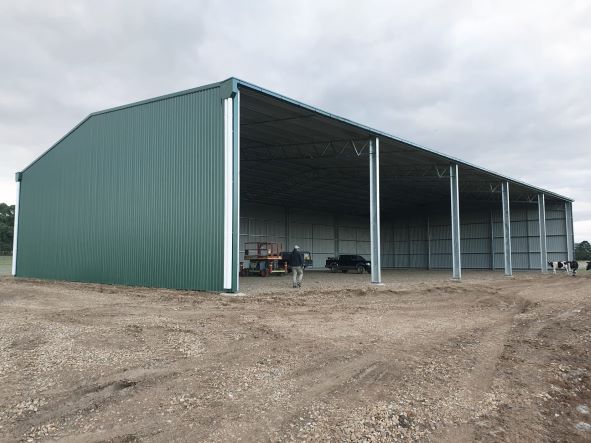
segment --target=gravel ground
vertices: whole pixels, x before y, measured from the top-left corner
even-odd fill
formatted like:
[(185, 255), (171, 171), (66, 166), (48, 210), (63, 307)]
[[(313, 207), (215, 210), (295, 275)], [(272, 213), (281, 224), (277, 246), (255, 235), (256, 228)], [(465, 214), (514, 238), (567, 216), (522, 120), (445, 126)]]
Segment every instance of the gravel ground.
[(8, 256), (0, 256), (0, 277), (2, 276), (6, 276), (11, 275), (11, 266), (12, 260), (11, 262), (12, 257)]
[(383, 286), (369, 286), (367, 275), (306, 272), (303, 289), (292, 290), (289, 277), (247, 278), (241, 280), (242, 297), (193, 292), (0, 278), (0, 441), (128, 442), (145, 441), (585, 441), (591, 440), (591, 355), (591, 272), (575, 277), (520, 272), (512, 279), (493, 272), (466, 272), (461, 283), (449, 281), (449, 272), (385, 271)]

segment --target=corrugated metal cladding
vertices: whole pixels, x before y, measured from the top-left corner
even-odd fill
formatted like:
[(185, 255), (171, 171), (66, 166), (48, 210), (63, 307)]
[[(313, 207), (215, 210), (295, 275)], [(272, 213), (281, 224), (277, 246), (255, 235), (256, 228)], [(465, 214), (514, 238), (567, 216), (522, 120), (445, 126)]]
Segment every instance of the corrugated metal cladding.
[(222, 289), (223, 209), (223, 114), (220, 90), (217, 86), (92, 115), (23, 173), (21, 185), (17, 275), (24, 277), (175, 288), (218, 290)]
[[(248, 241), (268, 241), (282, 243), (286, 249), (291, 249), (295, 243), (312, 252), (315, 268), (323, 268), (327, 257), (347, 253), (370, 256), (369, 221), (361, 217), (344, 216), (327, 213), (287, 210), (282, 207), (246, 204), (241, 207), (241, 260), (243, 260), (244, 243)], [(415, 216), (394, 220), (383, 219), (381, 223), (381, 240), (382, 268), (421, 268), (448, 269), (452, 267), (450, 214), (436, 214), (429, 216)], [(503, 269), (503, 246), (502, 215), (500, 209), (494, 210), (465, 211), (461, 213), (461, 243), (462, 265), (463, 269), (489, 269), (493, 268)], [(511, 236), (513, 269), (540, 269), (538, 212), (536, 204), (511, 204)], [(548, 250), (548, 260), (564, 260), (567, 254), (564, 203), (547, 203), (546, 210)]]

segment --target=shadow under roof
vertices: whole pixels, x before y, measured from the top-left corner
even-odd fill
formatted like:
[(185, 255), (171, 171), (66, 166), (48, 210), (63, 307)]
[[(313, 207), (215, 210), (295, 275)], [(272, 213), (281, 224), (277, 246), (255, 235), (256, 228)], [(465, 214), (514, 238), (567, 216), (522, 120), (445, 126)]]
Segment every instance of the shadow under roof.
[(240, 91), (241, 171), (241, 190), (243, 200), (280, 205), (291, 205), (339, 211), (347, 210), (356, 213), (366, 213), (368, 209), (369, 185), (368, 144), (370, 137), (379, 137), (380, 155), (381, 208), (383, 213), (438, 207), (449, 208), (449, 164), (459, 164), (460, 207), (500, 207), (501, 196), (500, 183), (505, 180), (510, 182), (510, 197), (512, 202), (537, 202), (537, 194), (544, 193), (548, 201), (573, 201), (566, 197), (516, 180), (412, 143), (388, 134), (331, 114), (240, 80), (235, 80)]

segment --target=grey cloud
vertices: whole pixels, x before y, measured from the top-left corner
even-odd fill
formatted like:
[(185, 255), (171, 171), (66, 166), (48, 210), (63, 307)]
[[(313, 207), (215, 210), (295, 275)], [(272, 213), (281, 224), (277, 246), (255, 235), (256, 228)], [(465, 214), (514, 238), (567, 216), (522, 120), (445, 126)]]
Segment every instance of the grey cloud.
[(516, 2), (372, 1), (360, 3), (310, 2), (259, 1), (255, 2), (181, 1), (29, 2), (23, 1), (4, 4), (0, 20), (0, 155), (0, 200), (14, 201), (13, 174), (43, 152), (90, 112), (219, 80), (233, 75), (343, 116), (533, 184), (561, 192), (578, 200), (574, 208), (578, 239), (591, 238), (591, 198), (586, 191), (590, 188), (591, 150), (587, 147), (591, 134), (591, 29), (591, 10), (586, 2), (572, 2), (567, 9), (562, 2)]

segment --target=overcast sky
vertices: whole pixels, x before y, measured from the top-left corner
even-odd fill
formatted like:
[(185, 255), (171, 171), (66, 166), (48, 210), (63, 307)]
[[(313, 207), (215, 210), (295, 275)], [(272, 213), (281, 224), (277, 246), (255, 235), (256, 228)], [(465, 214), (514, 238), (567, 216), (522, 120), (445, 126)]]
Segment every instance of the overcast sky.
[(234, 76), (353, 120), (543, 188), (574, 198), (575, 240), (591, 239), (591, 2), (585, 1), (349, 1), (252, 1), (244, 2), (186, 1), (0, 1), (0, 202), (15, 203), (14, 172), (21, 170), (91, 112), (213, 82)]

